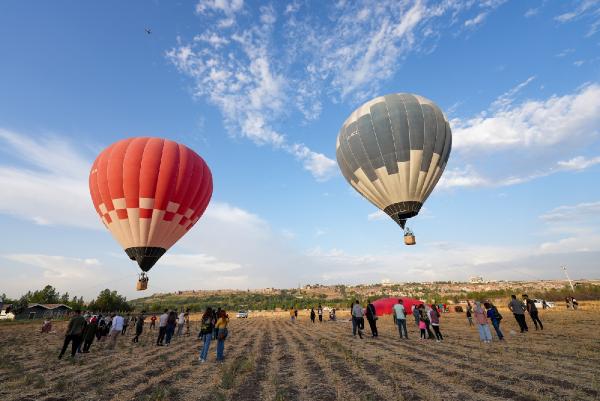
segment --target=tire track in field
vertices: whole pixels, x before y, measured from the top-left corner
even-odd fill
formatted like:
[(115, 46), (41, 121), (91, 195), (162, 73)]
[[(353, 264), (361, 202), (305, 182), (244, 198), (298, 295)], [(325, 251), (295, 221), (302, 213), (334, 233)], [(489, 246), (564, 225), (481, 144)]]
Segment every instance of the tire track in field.
[[(199, 346), (192, 351), (193, 358), (180, 359), (181, 363), (172, 370), (164, 372), (158, 376), (151, 377), (147, 382), (138, 384), (129, 397), (123, 399), (123, 401), (134, 399), (137, 400), (146, 398), (150, 396), (155, 392), (160, 391), (165, 388), (172, 390), (169, 400), (177, 398), (182, 400), (195, 399), (201, 399), (206, 393), (206, 388), (201, 384), (207, 382), (212, 382), (220, 384), (218, 379), (222, 376), (224, 368), (228, 365), (223, 365), (209, 362), (204, 364), (197, 363), (198, 351)], [(241, 330), (240, 335), (229, 336), (226, 342), (225, 363), (231, 363), (239, 358), (252, 342), (253, 338), (253, 333), (259, 329), (254, 325), (250, 328), (251, 332), (246, 335), (245, 330)], [(216, 348), (216, 340), (212, 340), (211, 347), (214, 351)], [(232, 324), (230, 328), (235, 329), (236, 324)], [(178, 381), (183, 379), (187, 385)], [(214, 396), (211, 389), (210, 397)], [(177, 388), (171, 386), (176, 383)]]
[[(360, 360), (352, 350), (344, 346), (336, 339), (332, 339), (317, 337), (303, 327), (302, 333), (305, 338), (311, 338), (319, 345), (318, 349), (330, 362), (330, 366), (335, 372), (339, 372), (341, 380), (340, 384), (349, 386), (353, 390), (354, 398), (369, 400), (386, 400), (399, 399), (396, 395), (403, 391), (391, 377), (380, 370), (366, 374), (360, 365)], [(411, 393), (412, 400), (420, 400), (423, 398), (417, 393)], [(361, 341), (352, 338), (347, 341)]]

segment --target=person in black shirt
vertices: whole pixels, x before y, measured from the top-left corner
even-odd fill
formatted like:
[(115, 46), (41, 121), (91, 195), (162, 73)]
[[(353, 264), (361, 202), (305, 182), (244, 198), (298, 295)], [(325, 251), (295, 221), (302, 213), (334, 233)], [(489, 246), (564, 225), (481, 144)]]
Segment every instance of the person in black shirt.
[(313, 324), (314, 322), (315, 324), (315, 315), (316, 317), (315, 312), (313, 307), (312, 309), (311, 307), (310, 318)]
[(369, 299), (369, 302), (366, 309), (366, 317), (368, 321), (372, 334), (373, 337), (377, 337), (378, 335), (377, 327), (376, 323), (377, 317), (375, 308)]
[(527, 294), (523, 294), (522, 297), (523, 299), (526, 303), (526, 308), (535, 326), (535, 329), (538, 330), (538, 322), (540, 330), (543, 330), (543, 325), (538, 315), (538, 310), (536, 306), (534, 301), (530, 299), (529, 298)]

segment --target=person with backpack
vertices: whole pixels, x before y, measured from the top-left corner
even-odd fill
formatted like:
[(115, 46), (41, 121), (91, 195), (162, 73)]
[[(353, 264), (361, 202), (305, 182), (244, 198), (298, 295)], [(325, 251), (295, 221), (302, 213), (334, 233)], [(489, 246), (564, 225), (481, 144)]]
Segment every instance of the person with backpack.
[(370, 327), (370, 329), (372, 333), (372, 337), (378, 337), (377, 322), (376, 322), (378, 318), (377, 317), (375, 308), (370, 299), (368, 302), (366, 310), (366, 314), (365, 314)]
[(502, 320), (502, 316), (497, 309), (497, 307), (490, 302), (484, 302), (484, 306), (487, 311), (487, 318), (491, 321), (494, 328), (498, 337), (501, 341), (505, 338), (500, 328), (500, 321)]
[(228, 331), (227, 326), (229, 322), (229, 318), (224, 310), (221, 310), (215, 326), (217, 330), (217, 342), (216, 359), (218, 362), (222, 362), (224, 358), (224, 342), (228, 335)]
[(535, 301), (530, 299), (529, 298), (527, 294), (523, 294), (522, 297), (526, 304), (526, 309), (530, 315), (531, 318), (535, 326), (535, 329), (538, 330), (538, 322), (540, 330), (543, 330), (543, 325), (540, 319), (539, 318), (537, 306), (535, 305)]
[(315, 323), (315, 319), (316, 315), (314, 310), (314, 306), (313, 308), (312, 306), (310, 314), (310, 318), (313, 324)]
[(211, 307), (207, 307), (201, 319), (201, 325), (199, 335), (203, 342), (199, 358), (200, 363), (206, 362), (206, 360), (210, 346), (212, 338), (212, 333), (214, 328), (213, 311)]
[(439, 325), (440, 321), (440, 314), (435, 304), (432, 304), (430, 309), (428, 313), (431, 325), (435, 333), (437, 343), (443, 340), (443, 337), (440, 331)]

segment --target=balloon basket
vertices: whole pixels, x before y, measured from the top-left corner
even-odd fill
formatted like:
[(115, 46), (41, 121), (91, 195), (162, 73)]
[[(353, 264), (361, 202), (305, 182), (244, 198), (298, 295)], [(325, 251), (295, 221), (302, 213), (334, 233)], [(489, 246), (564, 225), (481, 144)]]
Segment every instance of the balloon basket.
[(145, 290), (147, 289), (148, 281), (148, 277), (144, 275), (141, 275), (138, 280), (136, 286), (136, 290), (139, 291)]
[(404, 241), (405, 245), (415, 245), (416, 243), (416, 239), (414, 235), (410, 234), (411, 235), (405, 235), (404, 237)]

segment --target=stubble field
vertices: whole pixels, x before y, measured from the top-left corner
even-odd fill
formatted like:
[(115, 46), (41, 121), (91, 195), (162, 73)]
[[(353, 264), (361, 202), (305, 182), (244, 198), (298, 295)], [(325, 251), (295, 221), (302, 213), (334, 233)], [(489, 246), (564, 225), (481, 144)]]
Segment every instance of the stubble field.
[(303, 314), (295, 325), (282, 316), (263, 316), (247, 319), (232, 319), (223, 364), (214, 363), (216, 343), (212, 343), (208, 363), (198, 364), (197, 322), (193, 324), (192, 335), (176, 338), (169, 347), (154, 347), (157, 331), (146, 329), (138, 344), (131, 343), (131, 333), (121, 337), (114, 353), (105, 349), (106, 343), (94, 343), (89, 354), (57, 360), (66, 323), (55, 323), (56, 333), (41, 335), (38, 324), (0, 324), (0, 400), (58, 401), (63, 400), (270, 400), (274, 401), (293, 400), (519, 400), (600, 400), (600, 305), (588, 304), (574, 312), (565, 310), (539, 311), (546, 330), (527, 334), (509, 333), (518, 329), (515, 320), (504, 310), (503, 327), (507, 341), (480, 344), (476, 328), (468, 326), (463, 314), (450, 313), (442, 315), (441, 328), (446, 340), (441, 343), (419, 340), (412, 316), (408, 316), (409, 340), (400, 340), (390, 317), (379, 318), (379, 338), (372, 339), (367, 326), (365, 339), (352, 338), (350, 322), (343, 321), (312, 324)]

